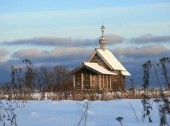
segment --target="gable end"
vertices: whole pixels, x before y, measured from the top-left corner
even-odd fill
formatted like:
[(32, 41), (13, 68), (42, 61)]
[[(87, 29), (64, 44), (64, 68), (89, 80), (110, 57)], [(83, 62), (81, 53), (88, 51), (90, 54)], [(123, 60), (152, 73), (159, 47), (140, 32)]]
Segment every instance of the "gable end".
[(102, 66), (108, 70), (110, 70), (110, 69), (107, 64), (102, 60), (104, 59), (100, 59), (102, 58), (96, 53), (95, 54), (91, 60), (88, 62), (92, 62), (97, 63), (101, 66)]

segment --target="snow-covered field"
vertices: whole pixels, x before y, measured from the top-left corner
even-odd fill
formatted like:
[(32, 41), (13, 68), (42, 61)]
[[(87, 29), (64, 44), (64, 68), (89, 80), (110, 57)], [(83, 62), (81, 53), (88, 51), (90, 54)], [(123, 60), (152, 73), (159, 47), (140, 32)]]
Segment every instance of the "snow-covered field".
[[(159, 115), (158, 110), (155, 103), (152, 102), (152, 105), (153, 109), (151, 114), (152, 116), (153, 123), (148, 123), (148, 120), (142, 121), (142, 109), (143, 109), (142, 105), (141, 100), (117, 99), (119, 100), (103, 101), (73, 101), (69, 100), (53, 101), (28, 101), (25, 105), (25, 106), (20, 108), (15, 111), (17, 115), (17, 122), (18, 126), (78, 126), (78, 124), (83, 114), (84, 109), (83, 105), (88, 102), (87, 120), (85, 121), (87, 122), (86, 126), (120, 126), (120, 123), (115, 119), (120, 116), (123, 117), (123, 126), (159, 126)], [(130, 105), (131, 104), (135, 110), (136, 113), (139, 120), (137, 120), (133, 110)], [(85, 120), (83, 119), (80, 126), (85, 126), (84, 124)], [(170, 120), (170, 117), (168, 117), (168, 120)]]

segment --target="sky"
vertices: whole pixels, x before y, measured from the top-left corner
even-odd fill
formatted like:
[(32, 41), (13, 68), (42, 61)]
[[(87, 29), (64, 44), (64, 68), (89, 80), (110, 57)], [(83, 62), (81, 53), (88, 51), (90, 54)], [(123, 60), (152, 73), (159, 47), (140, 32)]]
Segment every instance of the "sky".
[(138, 87), (142, 81), (142, 69), (141, 64), (148, 60), (152, 60), (154, 64), (158, 63), (161, 57), (170, 57), (170, 1), (168, 0), (105, 0), (82, 1), (74, 0), (14, 0), (1, 0), (0, 3), (0, 77), (0, 83), (5, 82), (10, 80), (10, 70), (11, 66), (22, 66), (22, 59), (30, 59), (35, 66), (47, 66), (64, 65), (71, 69), (76, 67), (88, 59), (94, 50), (94, 49), (99, 47), (98, 41), (101, 36), (100, 26), (104, 25), (106, 29), (105, 30), (104, 35), (107, 41), (106, 47), (112, 51), (113, 53), (121, 62), (132, 75), (136, 87)]

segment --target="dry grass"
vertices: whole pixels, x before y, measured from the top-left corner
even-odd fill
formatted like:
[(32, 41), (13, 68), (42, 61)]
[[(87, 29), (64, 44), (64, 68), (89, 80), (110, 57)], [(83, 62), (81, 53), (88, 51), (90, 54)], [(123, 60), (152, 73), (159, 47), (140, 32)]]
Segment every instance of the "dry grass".
[[(97, 92), (93, 91), (79, 90), (72, 90), (74, 91), (60, 92), (51, 92), (33, 93), (18, 93), (12, 94), (12, 99), (15, 100), (77, 100), (79, 101), (84, 100), (86, 99), (91, 101), (98, 100), (105, 100), (122, 99), (141, 99), (144, 93), (143, 90), (128, 90), (121, 92)], [(160, 90), (156, 90), (156, 89), (154, 90), (148, 90), (147, 95), (148, 93), (149, 98), (159, 98), (161, 97), (160, 93), (161, 94)], [(0, 99), (8, 99), (8, 94), (2, 93), (0, 95)], [(166, 90), (165, 92), (164, 90), (165, 97), (170, 97), (170, 91)]]

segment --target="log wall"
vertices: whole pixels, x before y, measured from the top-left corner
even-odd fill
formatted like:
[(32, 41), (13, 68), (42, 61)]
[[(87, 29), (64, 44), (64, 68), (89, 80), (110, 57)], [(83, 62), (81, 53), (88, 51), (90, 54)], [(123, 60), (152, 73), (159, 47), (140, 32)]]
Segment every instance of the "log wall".
[(117, 91), (124, 91), (125, 89), (125, 84), (124, 86), (125, 81), (125, 77), (121, 75), (115, 75), (113, 76), (109, 75), (105, 75), (90, 73), (89, 73), (80, 72), (75, 74), (75, 89), (84, 89), (82, 90), (86, 89), (100, 91), (98, 90)]

